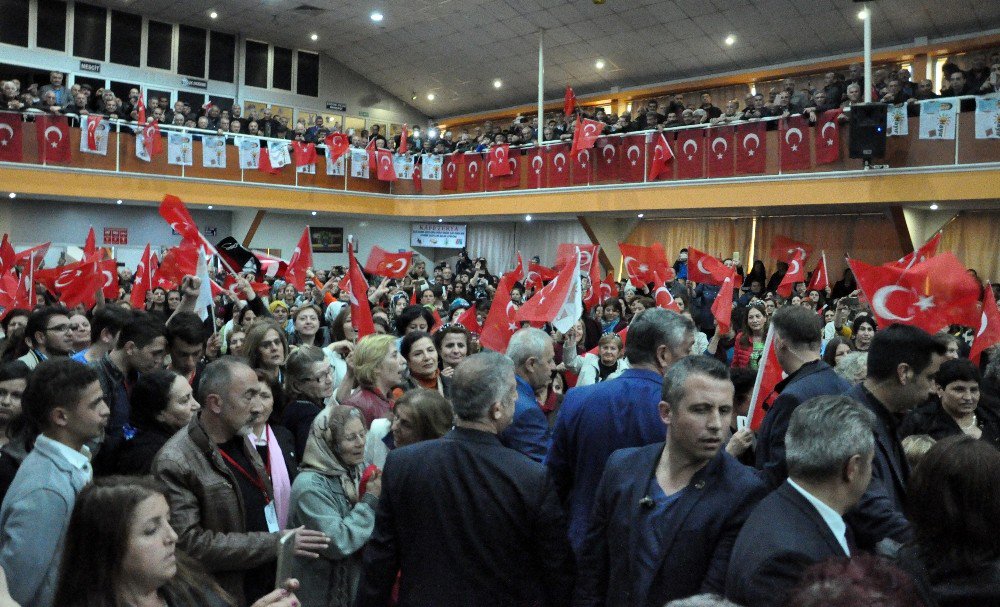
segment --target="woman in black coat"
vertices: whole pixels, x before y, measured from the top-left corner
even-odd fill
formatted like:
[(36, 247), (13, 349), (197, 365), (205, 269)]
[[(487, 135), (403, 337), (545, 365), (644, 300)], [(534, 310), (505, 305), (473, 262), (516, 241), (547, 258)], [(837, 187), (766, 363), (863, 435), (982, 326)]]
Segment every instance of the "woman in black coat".
[(170, 370), (158, 370), (140, 375), (132, 389), (130, 400), (131, 411), (130, 424), (125, 427), (125, 439), (117, 463), (117, 473), (131, 475), (146, 475), (150, 473), (152, 463), (157, 453), (172, 435), (187, 425), (201, 406), (195, 399), (190, 385), (185, 378)]

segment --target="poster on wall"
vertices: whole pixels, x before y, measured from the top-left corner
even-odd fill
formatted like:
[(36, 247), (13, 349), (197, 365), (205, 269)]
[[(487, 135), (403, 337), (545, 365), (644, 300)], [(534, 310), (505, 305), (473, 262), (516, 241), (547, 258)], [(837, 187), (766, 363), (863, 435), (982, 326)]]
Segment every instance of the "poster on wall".
[(310, 226), (310, 231), (312, 248), (314, 253), (344, 253), (344, 245), (343, 228), (325, 227), (318, 227)]
[(447, 248), (456, 248), (460, 249), (466, 247), (466, 232), (467, 224), (431, 223), (412, 223), (411, 228), (411, 246), (418, 247)]

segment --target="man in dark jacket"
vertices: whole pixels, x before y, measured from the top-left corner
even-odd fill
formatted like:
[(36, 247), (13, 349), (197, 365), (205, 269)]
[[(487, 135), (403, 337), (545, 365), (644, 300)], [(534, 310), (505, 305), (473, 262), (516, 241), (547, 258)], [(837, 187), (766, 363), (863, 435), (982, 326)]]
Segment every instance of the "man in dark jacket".
[(853, 555), (852, 540), (842, 517), (860, 498), (869, 484), (874, 447), (873, 428), (875, 417), (867, 408), (846, 396), (818, 396), (798, 406), (791, 416), (786, 439), (786, 455), (789, 477), (756, 507), (742, 528), (733, 548), (726, 580), (726, 597), (746, 607), (766, 607), (785, 604), (787, 595), (797, 584), (804, 570), (811, 565), (833, 558), (844, 558)]
[(789, 375), (774, 388), (780, 394), (767, 412), (759, 430), (756, 454), (756, 467), (762, 470), (772, 488), (779, 486), (787, 476), (785, 460), (785, 435), (791, 415), (800, 404), (811, 398), (822, 395), (834, 395), (846, 393), (852, 386), (820, 358), (823, 325), (821, 317), (811, 310), (800, 306), (785, 306), (774, 312), (771, 322), (774, 329), (773, 346), (781, 368)]
[(391, 451), (386, 462), (382, 493), (376, 512), (375, 528), (364, 554), (364, 567), (356, 606), (361, 607), (382, 607), (388, 603), (399, 576), (399, 605), (553, 606), (568, 605), (574, 582), (573, 554), (566, 538), (565, 521), (553, 486), (543, 466), (502, 444), (497, 435), (512, 422), (517, 392), (512, 360), (493, 351), (470, 356), (457, 367), (452, 381), (452, 406), (457, 419), (454, 429), (439, 440), (427, 441)]
[(714, 358), (690, 355), (676, 363), (666, 373), (663, 385), (663, 397), (658, 407), (662, 422), (667, 425), (666, 442), (618, 451), (608, 459), (580, 556), (579, 580), (574, 597), (575, 606), (659, 607), (672, 600), (705, 592), (722, 593), (733, 543), (749, 513), (766, 492), (766, 486), (751, 469), (743, 466), (721, 448), (727, 437), (734, 392), (727, 368)]

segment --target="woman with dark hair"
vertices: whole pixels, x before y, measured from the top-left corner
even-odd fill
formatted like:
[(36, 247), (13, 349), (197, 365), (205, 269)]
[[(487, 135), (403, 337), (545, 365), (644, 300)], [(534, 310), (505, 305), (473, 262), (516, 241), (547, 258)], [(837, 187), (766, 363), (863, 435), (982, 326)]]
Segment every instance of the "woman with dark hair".
[(324, 347), (330, 343), (330, 336), (328, 328), (320, 325), (321, 312), (317, 306), (312, 304), (306, 304), (297, 309), (291, 317), (295, 329), (288, 340), (290, 345), (310, 345), (318, 347)]
[(852, 343), (854, 350), (864, 352), (868, 351), (877, 330), (877, 326), (875, 320), (869, 316), (861, 315), (855, 318), (851, 326), (852, 336)]
[(912, 579), (902, 570), (883, 558), (862, 553), (854, 555), (849, 559), (829, 559), (809, 567), (785, 604), (790, 607), (856, 607), (865, 606), (892, 607), (933, 607), (921, 601)]
[(166, 297), (167, 291), (162, 287), (156, 287), (150, 292), (148, 301), (145, 308), (149, 312), (153, 312), (158, 314), (165, 320), (169, 315), (169, 311), (166, 304)]
[(419, 388), (407, 392), (396, 402), (391, 430), (395, 447), (401, 447), (442, 437), (452, 428), (454, 415), (449, 401), (437, 391)]
[(21, 361), (12, 361), (0, 365), (0, 417), (3, 421), (0, 433), (0, 503), (1, 503), (21, 464), (33, 446), (34, 438), (22, 414), (21, 399), (32, 371)]
[(281, 414), (281, 425), (291, 431), (295, 438), (295, 452), (300, 461), (314, 419), (325, 406), (325, 400), (333, 395), (333, 379), (332, 368), (321, 348), (314, 346), (301, 346), (289, 355), (286, 365), (284, 389), (285, 395), (285, 405)]
[(451, 324), (442, 328), (435, 333), (433, 338), (435, 347), (439, 353), (441, 374), (445, 377), (451, 377), (455, 369), (466, 357), (472, 353), (471, 333), (463, 325)]
[(623, 316), (623, 309), (620, 301), (615, 299), (611, 299), (604, 304), (604, 317), (601, 322), (602, 334), (617, 333), (625, 328), (627, 325)]
[[(109, 477), (97, 479), (82, 490), (76, 499), (66, 535), (54, 603), (60, 607), (102, 607), (164, 605), (171, 607), (235, 607), (233, 601), (196, 562), (177, 549), (177, 535), (169, 524), (170, 511), (165, 488), (149, 477)], [(289, 592), (299, 586), (296, 580), (287, 580), (283, 589), (276, 590), (254, 603), (251, 607), (295, 607), (299, 599)]]
[(396, 328), (397, 336), (401, 337), (412, 331), (429, 332), (434, 324), (433, 314), (425, 307), (421, 305), (409, 305), (396, 317)]
[(968, 436), (952, 436), (937, 442), (925, 455), (911, 477), (908, 486), (907, 516), (913, 525), (915, 541), (900, 551), (899, 563), (913, 573), (919, 587), (927, 598), (940, 607), (995, 607), (1000, 604), (1000, 535), (995, 530), (1000, 516), (1000, 451)]
[(842, 279), (836, 282), (832, 288), (830, 298), (834, 300), (851, 295), (855, 291), (858, 289), (858, 285), (851, 269), (848, 268), (843, 271)]
[(157, 370), (141, 374), (132, 389), (130, 397), (130, 424), (135, 430), (130, 437), (128, 430), (118, 458), (116, 471), (120, 474), (141, 475), (149, 474), (155, 456), (171, 436), (188, 424), (200, 407), (194, 397), (190, 384), (181, 376), (170, 370)]
[(951, 359), (942, 363), (935, 377), (936, 390), (939, 401), (931, 401), (912, 410), (900, 425), (899, 432), (902, 437), (917, 434), (925, 434), (937, 440), (950, 436), (965, 434), (975, 439), (980, 439), (1000, 449), (1000, 414), (986, 406), (979, 406), (981, 376), (974, 363), (967, 359)]
[(241, 348), (236, 352), (247, 359), (252, 368), (263, 371), (268, 378), (280, 385), (284, 382), (283, 366), (288, 355), (289, 349), (286, 334), (275, 322), (262, 320), (251, 327), (247, 332)]
[(838, 361), (845, 355), (852, 351), (852, 347), (849, 341), (839, 336), (831, 339), (826, 343), (822, 358), (831, 368), (835, 368)]
[(735, 368), (744, 368), (757, 369), (762, 355), (769, 324), (763, 304), (754, 304), (748, 308), (743, 326), (740, 332), (736, 335), (733, 356), (731, 366)]
[(438, 364), (438, 353), (432, 336), (425, 332), (409, 332), (403, 337), (400, 347), (400, 353), (407, 363), (408, 376), (404, 382), (404, 386), (407, 390), (419, 388), (435, 390), (447, 397), (450, 393), (450, 379), (441, 374)]
[(252, 424), (250, 433), (247, 437), (250, 443), (257, 451), (265, 465), (265, 472), (269, 476), (274, 492), (275, 509), (280, 529), (286, 529), (287, 525), (290, 503), (291, 483), (296, 476), (297, 464), (294, 437), (288, 429), (278, 424), (274, 414), (274, 404), (284, 397), (281, 387), (270, 379), (260, 370), (256, 370), (262, 405), (262, 411)]

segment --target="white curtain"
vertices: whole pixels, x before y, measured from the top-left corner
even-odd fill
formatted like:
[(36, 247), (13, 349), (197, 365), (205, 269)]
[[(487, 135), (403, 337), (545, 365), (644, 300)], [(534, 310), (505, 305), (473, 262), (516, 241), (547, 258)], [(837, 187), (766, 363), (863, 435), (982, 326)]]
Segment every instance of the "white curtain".
[(532, 256), (538, 255), (543, 265), (551, 266), (555, 261), (556, 251), (560, 243), (591, 243), (590, 239), (580, 225), (578, 219), (569, 220), (521, 222), (491, 222), (469, 223), (467, 229), (468, 250), (471, 257), (486, 257), (491, 272), (498, 275), (513, 268), (516, 262), (516, 254), (519, 250), (527, 263)]

